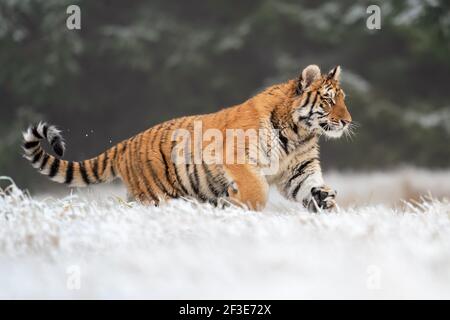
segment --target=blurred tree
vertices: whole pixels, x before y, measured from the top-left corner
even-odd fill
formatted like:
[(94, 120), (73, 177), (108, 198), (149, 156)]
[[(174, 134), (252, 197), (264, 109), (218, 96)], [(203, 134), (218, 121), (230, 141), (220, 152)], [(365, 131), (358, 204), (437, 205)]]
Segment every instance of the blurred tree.
[[(62, 127), (68, 142), (68, 158), (76, 160), (95, 155), (110, 145), (158, 122), (182, 115), (215, 111), (223, 107), (241, 102), (266, 86), (295, 77), (303, 66), (314, 62), (326, 70), (337, 64), (342, 65), (344, 86), (348, 94), (348, 104), (354, 118), (360, 125), (352, 142), (344, 140), (324, 144), (323, 152), (325, 168), (367, 169), (408, 164), (433, 167), (447, 167), (450, 156), (448, 141), (450, 133), (450, 91), (450, 3), (443, 0), (336, 1), (286, 0), (144, 1), (96, 0), (5, 0), (0, 3), (0, 135), (0, 175), (10, 175), (22, 186), (30, 186), (34, 180), (42, 182), (25, 161), (20, 159), (20, 131), (29, 122), (43, 119)], [(380, 5), (382, 13), (382, 30), (366, 29), (367, 6), (376, 2)], [(75, 3), (81, 7), (81, 30), (67, 30), (66, 25), (66, 7)]]

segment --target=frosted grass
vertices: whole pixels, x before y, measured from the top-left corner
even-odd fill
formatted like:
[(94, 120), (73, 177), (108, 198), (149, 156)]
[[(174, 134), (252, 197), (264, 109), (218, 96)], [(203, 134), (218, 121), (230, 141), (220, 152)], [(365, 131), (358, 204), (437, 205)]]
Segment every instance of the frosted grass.
[[(450, 298), (450, 203), (444, 198), (439, 200), (428, 197), (399, 206), (373, 205), (341, 208), (340, 212), (313, 214), (306, 212), (299, 206), (276, 197), (262, 214), (235, 208), (219, 209), (193, 202), (174, 201), (156, 208), (126, 202), (112, 192), (86, 194), (77, 192), (65, 197), (32, 197), (20, 190), (12, 182), (9, 187), (0, 191), (0, 298), (175, 298), (262, 298), (266, 299), (335, 298)], [(80, 271), (79, 289), (70, 286), (73, 265)]]

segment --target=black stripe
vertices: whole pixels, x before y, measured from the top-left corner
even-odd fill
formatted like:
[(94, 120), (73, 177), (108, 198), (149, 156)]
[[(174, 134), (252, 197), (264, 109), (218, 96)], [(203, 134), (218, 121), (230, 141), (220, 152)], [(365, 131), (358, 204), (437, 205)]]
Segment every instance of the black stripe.
[(58, 136), (54, 136), (56, 137), (53, 137), (50, 143), (52, 146), (55, 145), (60, 138)]
[(36, 148), (36, 150), (35, 148), (29, 156), (34, 156), (39, 153), (39, 152), (43, 150), (42, 148)]
[(41, 148), (40, 151), (34, 155), (33, 160), (32, 158), (32, 163), (34, 164), (39, 161), (43, 153), (43, 151)]
[(221, 191), (216, 189), (216, 182), (214, 178), (214, 177), (209, 169), (207, 164), (203, 162), (202, 161), (202, 165), (204, 172), (205, 170), (206, 180), (208, 185), (208, 189), (212, 192), (215, 197), (218, 198), (222, 193)]
[(324, 116), (325, 114), (325, 112), (321, 111), (315, 111), (311, 113), (313, 114), (311, 115), (317, 114), (321, 116)]
[(197, 194), (198, 196), (198, 190), (197, 186), (190, 173), (190, 171), (189, 169), (191, 165), (190, 163), (186, 163), (185, 168), (191, 188), (196, 196)]
[[(315, 106), (318, 99), (320, 95), (318, 91), (314, 91), (316, 92), (311, 92), (310, 103), (311, 108), (310, 113), (312, 112), (312, 108)], [(313, 93), (315, 93), (314, 98), (312, 98)]]
[(82, 179), (86, 185), (89, 185), (90, 183), (90, 181), (86, 171), (86, 169), (83, 163), (81, 162), (79, 162), (79, 168)]
[(208, 198), (202, 193), (201, 188), (200, 181), (198, 171), (198, 165), (194, 163), (193, 166), (193, 175), (194, 179), (198, 192), (199, 198), (203, 200), (205, 200)]
[(48, 126), (46, 125), (44, 125), (43, 129), (43, 133), (46, 139), (47, 139), (48, 135), (47, 137), (48, 130)]
[(302, 94), (303, 90), (301, 82), (302, 81), (302, 77), (300, 76), (301, 77), (297, 78), (295, 88), (295, 94), (299, 96), (300, 95)]
[(33, 148), (39, 145), (40, 142), (38, 141), (27, 141), (29, 142), (25, 142), (23, 146), (25, 147), (23, 148), (29, 149)]
[(300, 122), (304, 120), (308, 120), (310, 117), (309, 113), (308, 115), (304, 116), (299, 116), (298, 121)]
[[(199, 196), (198, 187), (196, 183), (193, 179), (190, 173), (190, 171), (189, 169), (191, 165), (190, 162), (194, 160), (193, 157), (192, 153), (190, 153), (190, 156), (188, 160), (185, 156), (185, 161), (186, 160), (187, 160), (185, 165), (186, 174), (188, 178), (189, 183), (191, 188), (194, 193), (194, 195), (200, 198)], [(190, 124), (186, 127), (189, 131), (191, 130), (193, 126), (192, 123), (188, 123)], [(184, 152), (186, 152), (185, 149)], [(194, 167), (195, 169), (195, 164)]]
[(33, 135), (37, 138), (40, 139), (44, 138), (39, 134), (39, 133), (36, 127), (33, 127), (32, 130)]
[(280, 142), (281, 146), (286, 154), (288, 153), (288, 140), (286, 136), (282, 133), (282, 129), (277, 120), (276, 118), (275, 120), (275, 113), (273, 110), (271, 113), (270, 119), (272, 126), (275, 130), (277, 130), (278, 135), (278, 139)]
[(299, 122), (305, 120), (309, 119), (309, 115), (307, 116), (299, 116), (298, 120)]
[(149, 199), (155, 201), (156, 206), (159, 202), (159, 198), (152, 190), (150, 185), (144, 175), (143, 176), (143, 180), (144, 178), (147, 182), (148, 183), (144, 183), (147, 191), (150, 196), (153, 199)]
[(93, 174), (97, 182), (100, 180), (98, 173), (98, 157), (97, 157), (92, 160), (91, 161), (92, 166), (91, 164), (91, 166)]
[(114, 165), (116, 161), (117, 151), (117, 146), (118, 145), (114, 146), (113, 150), (113, 154), (112, 158), (110, 162), (110, 166), (111, 174), (114, 178), (116, 175), (114, 168)]
[(287, 186), (290, 186), (293, 180), (300, 176), (300, 175), (304, 174), (304, 172), (308, 165), (310, 165), (313, 161), (318, 160), (317, 158), (313, 158), (309, 160), (301, 163), (299, 166), (298, 164), (296, 168), (294, 171), (294, 175), (291, 176), (288, 181)]
[(104, 158), (102, 164), (102, 175), (105, 176), (106, 169), (108, 158), (108, 152), (106, 152), (108, 151), (104, 152)]
[[(125, 140), (124, 146), (124, 150), (126, 147), (126, 152), (129, 152), (129, 156), (128, 158), (124, 151), (122, 154), (124, 160), (126, 176), (129, 180), (129, 184), (132, 188), (136, 186), (138, 188), (140, 187), (139, 182), (139, 178), (136, 173), (135, 170), (140, 170), (142, 169), (138, 166), (137, 165), (134, 171), (132, 165), (133, 164), (129, 161), (132, 161), (133, 152), (132, 143), (134, 139), (137, 136), (134, 136), (126, 141)], [(135, 198), (139, 195), (130, 192), (131, 196), (137, 200), (141, 200)], [(160, 199), (154, 199), (155, 202), (159, 200)]]
[(72, 161), (69, 161), (67, 165), (66, 174), (65, 182), (66, 184), (70, 184), (72, 182), (73, 178), (73, 170), (74, 166)]
[[(316, 102), (319, 95), (317, 92), (313, 102), (312, 103), (309, 111), (307, 116), (299, 116), (298, 121), (306, 120), (310, 118), (312, 114), (313, 110), (313, 107)], [(311, 92), (308, 92), (308, 96), (305, 102), (305, 103), (300, 106), (300, 109), (308, 105), (310, 101), (311, 96)]]
[(272, 126), (274, 129), (278, 129), (278, 124), (275, 120), (275, 110), (272, 110), (272, 111), (270, 115), (270, 121), (272, 125)]
[(309, 103), (310, 98), (311, 96), (311, 92), (308, 92), (307, 95), (307, 97), (305, 101), (299, 108), (300, 109), (308, 105)]
[[(150, 162), (149, 167), (151, 171), (153, 178), (159, 189), (165, 194), (173, 198), (174, 197), (169, 191), (161, 180), (158, 175), (155, 171), (151, 161)], [(161, 128), (163, 124), (160, 124), (154, 129), (159, 131), (155, 133), (155, 135), (154, 140), (151, 146), (152, 150), (156, 152), (156, 147), (155, 145), (157, 140), (158, 134), (165, 128)], [(147, 157), (147, 152), (146, 155)]]
[(42, 162), (40, 168), (40, 170), (43, 170), (45, 167), (50, 157), (48, 154), (45, 154)]
[(170, 181), (169, 176), (170, 178), (168, 162), (164, 152), (163, 153), (162, 147), (163, 141), (164, 143), (167, 138), (167, 134), (168, 135), (173, 125), (173, 123), (167, 128), (166, 128), (163, 136), (160, 140), (159, 147), (159, 152), (163, 160), (163, 163), (165, 171), (165, 177), (166, 175), (168, 182), (172, 185), (170, 186), (174, 187), (172, 182)]
[(180, 187), (184, 195), (188, 195), (188, 192), (183, 183), (180, 176), (179, 175), (177, 165), (178, 164), (174, 163), (174, 170), (175, 176), (177, 180), (178, 184)]
[[(169, 189), (171, 188), (175, 189), (169, 178), (168, 165), (167, 161), (162, 151), (162, 146), (163, 140), (167, 137), (168, 131), (165, 124), (160, 128), (160, 132), (162, 129), (163, 133), (160, 137), (158, 147), (154, 146), (154, 142), (152, 145), (152, 148), (156, 153), (157, 149), (160, 154), (163, 161), (162, 165), (164, 166), (164, 170), (165, 172), (164, 177), (166, 177), (165, 181), (169, 184)], [(162, 180), (158, 178), (157, 182), (161, 189), (168, 195), (173, 198), (177, 195), (176, 194), (172, 194), (166, 187), (166, 186)], [(155, 141), (157, 140), (159, 139), (155, 139)]]
[(302, 180), (302, 181), (299, 182), (293, 191), (292, 196), (293, 199), (296, 199), (296, 197), (300, 188), (303, 183), (311, 174), (309, 174), (305, 176)]
[[(168, 134), (169, 134), (171, 129), (174, 127), (175, 123), (173, 121), (165, 131), (164, 135), (160, 140), (159, 151), (162, 157), (165, 168), (166, 175), (167, 179), (171, 186), (175, 189), (180, 193), (185, 195), (188, 193), (187, 191), (181, 183), (179, 179), (178, 172), (176, 166), (176, 165), (172, 160), (172, 165), (174, 166), (175, 180), (169, 178), (171, 177), (169, 170), (169, 162), (165, 153), (163, 152), (162, 147), (163, 142), (166, 142)], [(172, 152), (173, 148), (170, 148), (170, 153)]]
[[(184, 184), (183, 180), (180, 176), (178, 170), (177, 163), (178, 159), (172, 159), (172, 162), (174, 170), (175, 178), (181, 190), (184, 195), (189, 195), (189, 193)], [(171, 144), (170, 153), (171, 155), (177, 142), (176, 140), (171, 140)], [(190, 120), (186, 118), (182, 120), (178, 127), (181, 128), (183, 128), (186, 122)]]
[[(132, 186), (132, 178), (131, 173), (128, 167), (128, 163), (127, 158), (128, 158), (124, 153), (124, 151), (128, 143), (128, 141), (127, 140), (124, 144), (123, 151), (122, 149), (122, 154), (121, 154), (123, 158), (125, 170), (125, 174), (127, 178), (128, 181), (129, 179), (129, 185)], [(135, 197), (134, 195), (131, 196)], [(130, 193), (131, 195), (131, 192)]]
[[(192, 164), (193, 168), (193, 172), (191, 176), (189, 173), (189, 178), (191, 185), (193, 188), (193, 190), (196, 194), (200, 200), (205, 201), (207, 200), (207, 197), (206, 197), (201, 193), (199, 179), (197, 168), (197, 166), (196, 164)], [(193, 180), (192, 178), (193, 175)]]
[(288, 139), (283, 135), (281, 131), (279, 133), (279, 139), (281, 143), (281, 145), (285, 153), (288, 154), (289, 150), (288, 149)]
[[(176, 161), (172, 161), (173, 164), (175, 177), (179, 186), (180, 186), (181, 190), (185, 196), (189, 194), (183, 183), (183, 181), (180, 176), (178, 172), (178, 169)], [(171, 154), (173, 151), (174, 146), (176, 143), (176, 141), (172, 141), (171, 146)]]
[[(150, 181), (149, 181), (144, 173), (144, 168), (138, 168), (138, 169), (141, 173), (145, 187), (149, 195), (155, 203), (157, 206), (159, 202), (159, 197), (152, 191)], [(147, 159), (148, 149), (148, 143), (146, 143), (144, 149), (144, 154)], [(150, 168), (150, 172), (153, 177), (153, 172), (151, 167), (151, 163), (149, 164)], [(143, 137), (143, 133), (140, 137), (140, 144)], [(140, 153), (138, 156), (140, 157)], [(144, 164), (146, 163), (145, 161)]]
[(125, 155), (123, 154), (125, 153), (127, 148), (128, 140), (122, 143), (123, 147), (121, 151), (121, 155)]
[(51, 178), (56, 176), (58, 172), (60, 163), (60, 160), (56, 158), (54, 158), (54, 160), (51, 166), (50, 171), (48, 175)]
[(309, 117), (311, 117), (313, 113), (313, 109), (316, 103), (319, 96), (319, 95), (317, 92), (316, 95), (311, 105), (311, 108), (309, 112)]
[(156, 172), (154, 171), (152, 163), (149, 164), (149, 165), (154, 181), (158, 187), (164, 194), (171, 197), (172, 198), (174, 198), (174, 195), (172, 195), (161, 180), (158, 176)]
[(55, 141), (51, 144), (52, 146), (54, 151), (60, 158), (63, 155), (64, 151), (63, 146), (59, 137), (57, 137), (53, 139)]

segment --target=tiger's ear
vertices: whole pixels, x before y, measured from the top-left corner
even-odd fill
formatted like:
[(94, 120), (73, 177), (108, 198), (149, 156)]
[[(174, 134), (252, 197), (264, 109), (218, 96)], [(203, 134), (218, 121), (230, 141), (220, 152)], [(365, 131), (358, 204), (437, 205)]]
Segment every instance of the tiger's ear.
[(321, 77), (321, 73), (320, 68), (316, 65), (308, 65), (302, 72), (301, 76), (299, 80), (299, 85), (298, 91), (300, 92), (310, 86), (313, 82)]
[(339, 65), (330, 70), (328, 74), (328, 78), (331, 79), (338, 81), (340, 80), (341, 68)]

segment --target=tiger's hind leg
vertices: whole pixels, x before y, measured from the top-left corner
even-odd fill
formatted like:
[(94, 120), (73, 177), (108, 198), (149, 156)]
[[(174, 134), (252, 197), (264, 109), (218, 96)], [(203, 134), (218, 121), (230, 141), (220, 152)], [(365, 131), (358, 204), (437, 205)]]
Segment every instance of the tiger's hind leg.
[(144, 204), (151, 205), (158, 205), (160, 199), (157, 194), (153, 191), (154, 186), (148, 180), (143, 168), (142, 162), (140, 161), (138, 149), (141, 135), (138, 135), (122, 143), (121, 144), (118, 151), (119, 153), (117, 169), (120, 177), (127, 188), (127, 201), (138, 201)]
[(230, 202), (239, 206), (247, 208), (254, 211), (261, 211), (265, 206), (267, 202), (269, 186), (264, 176), (260, 174), (256, 167), (249, 165), (229, 165), (224, 168), (234, 183), (234, 185), (228, 191)]

